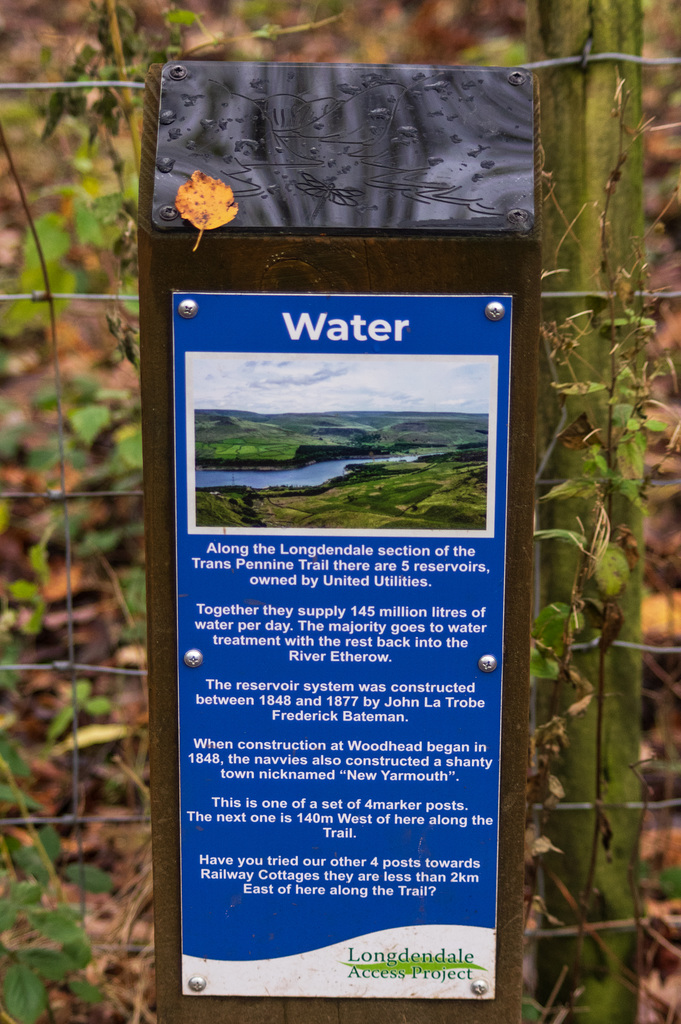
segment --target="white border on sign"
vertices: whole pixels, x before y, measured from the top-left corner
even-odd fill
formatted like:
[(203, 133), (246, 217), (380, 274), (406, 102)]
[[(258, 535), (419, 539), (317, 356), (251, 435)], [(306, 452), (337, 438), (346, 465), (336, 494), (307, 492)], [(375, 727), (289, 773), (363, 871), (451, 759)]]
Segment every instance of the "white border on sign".
[[(274, 535), (349, 536), (378, 536), (386, 538), (404, 536), (423, 536), (462, 538), (494, 538), (494, 518), (496, 487), (498, 405), (498, 357), (494, 355), (431, 354), (398, 356), (377, 354), (307, 353), (279, 353), (186, 351), (185, 356), (185, 388), (187, 511), (188, 535), (221, 535), (252, 536)], [(409, 528), (403, 530), (399, 529), (270, 527), (197, 526), (195, 503), (195, 424), (194, 365), (197, 360), (226, 361), (302, 362), (312, 366), (322, 360), (326, 363), (373, 363), (384, 366), (388, 363), (431, 364), (436, 374), (438, 364), (487, 365), (489, 372), (488, 418), (488, 470), (486, 526), (484, 530), (446, 530)]]
[[(182, 988), (185, 995), (296, 997), (490, 1000), (495, 998), (496, 929), (470, 926), (442, 925), (411, 925), (376, 932), (310, 951), (279, 958), (249, 961), (222, 961), (182, 955)], [(198, 992), (188, 984), (191, 978), (201, 978), (206, 986)], [(474, 982), (485, 982), (484, 992), (473, 988)], [(428, 953), (432, 957), (428, 968), (423, 962)], [(458, 963), (453, 968), (446, 965), (453, 957)]]

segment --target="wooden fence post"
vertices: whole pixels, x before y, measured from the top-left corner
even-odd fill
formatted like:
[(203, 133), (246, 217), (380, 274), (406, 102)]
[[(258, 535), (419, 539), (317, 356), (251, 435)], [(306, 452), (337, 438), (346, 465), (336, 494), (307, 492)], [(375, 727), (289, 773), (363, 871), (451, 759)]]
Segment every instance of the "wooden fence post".
[[(636, 245), (642, 234), (641, 143), (624, 131), (616, 114), (618, 79), (624, 79), (621, 96), (627, 96), (626, 124), (636, 130), (641, 110), (640, 69), (630, 62), (609, 61), (539, 70), (541, 144), (550, 181), (545, 187), (544, 234), (544, 270), (559, 271), (543, 280), (547, 290), (597, 292), (610, 288), (621, 267), (631, 271), (637, 261)], [(583, 896), (591, 902), (590, 920), (630, 920), (635, 912), (629, 867), (637, 846), (640, 811), (605, 810), (613, 833), (607, 850), (599, 840), (592, 896), (583, 892), (590, 872), (595, 811), (555, 812), (545, 829), (562, 853), (545, 856), (548, 911), (569, 925), (579, 920), (577, 905)], [(637, 1), (532, 0), (528, 8), (528, 46), (531, 61), (608, 52), (640, 54), (642, 33), (641, 7)], [(622, 976), (632, 967), (636, 938), (632, 931), (603, 938), (611, 954), (589, 937), (579, 951), (572, 940), (545, 940), (538, 945), (539, 1000), (547, 999), (564, 965), (580, 956), (579, 984), (584, 986), (579, 1021), (634, 1021), (636, 1010), (635, 984)], [(641, 657), (636, 650), (610, 648), (605, 657), (605, 711), (600, 772), (606, 804), (640, 799), (640, 788), (630, 766), (639, 759)], [(562, 782), (567, 802), (592, 802), (596, 799), (597, 717), (595, 700), (585, 716), (570, 723), (570, 743), (552, 769)], [(570, 600), (576, 562), (574, 549), (554, 540), (541, 544), (541, 603)], [(584, 316), (576, 366), (581, 380), (594, 381), (610, 377), (610, 338), (596, 315), (590, 326)], [(540, 504), (539, 526), (545, 529), (575, 529), (593, 511), (586, 502), (573, 499)], [(560, 414), (546, 358), (540, 376), (539, 457), (551, 442)], [(626, 591), (618, 600), (625, 619), (621, 639), (640, 641), (641, 567), (633, 572)], [(576, 297), (544, 301), (542, 319), (561, 323), (588, 308), (608, 317), (608, 304), (597, 298)], [(544, 469), (545, 479), (570, 479), (581, 476), (582, 452), (571, 451), (559, 442)], [(562, 422), (566, 426), (586, 408), (594, 426), (605, 427), (608, 406), (601, 392), (592, 399), (568, 398)], [(641, 513), (630, 503), (621, 498), (612, 503), (611, 531), (624, 522), (642, 547)], [(603, 253), (600, 216), (605, 207), (606, 188), (619, 159), (622, 136), (627, 155), (608, 205), (606, 230), (609, 252)], [(538, 723), (553, 713), (550, 681), (538, 680)], [(597, 687), (599, 653), (575, 657), (577, 666)], [(560, 711), (575, 700), (573, 687), (564, 686)], [(563, 999), (574, 974), (569, 974), (559, 998)], [(560, 881), (560, 889), (551, 880), (551, 872)], [(576, 903), (565, 899), (565, 889)]]

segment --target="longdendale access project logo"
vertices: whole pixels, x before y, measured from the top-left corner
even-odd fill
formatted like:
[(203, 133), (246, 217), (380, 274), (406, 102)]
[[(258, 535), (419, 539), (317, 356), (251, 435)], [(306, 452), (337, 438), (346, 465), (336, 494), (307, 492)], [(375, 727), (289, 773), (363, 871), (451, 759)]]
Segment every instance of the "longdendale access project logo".
[(348, 959), (339, 962), (350, 969), (348, 977), (360, 979), (374, 978), (378, 980), (405, 979), (437, 982), (441, 984), (447, 981), (473, 979), (472, 971), (486, 971), (486, 968), (474, 962), (474, 953), (464, 953), (461, 948), (448, 953), (443, 947), (435, 953), (411, 951), (407, 946), (400, 951), (360, 951), (353, 947), (348, 947)]

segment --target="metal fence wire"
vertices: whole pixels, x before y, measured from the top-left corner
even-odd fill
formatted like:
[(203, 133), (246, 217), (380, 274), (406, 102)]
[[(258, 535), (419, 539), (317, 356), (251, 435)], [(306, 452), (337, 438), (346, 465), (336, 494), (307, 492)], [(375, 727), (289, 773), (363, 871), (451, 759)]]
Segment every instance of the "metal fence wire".
[[(77, 850), (77, 861), (82, 873), (85, 862), (83, 829), (93, 824), (142, 825), (149, 823), (149, 815), (142, 812), (123, 816), (119, 814), (81, 815), (79, 795), (82, 771), (78, 734), (79, 707), (76, 683), (81, 676), (108, 675), (145, 679), (145, 670), (120, 668), (102, 663), (83, 663), (76, 659), (76, 623), (72, 577), (74, 557), (70, 525), (70, 508), (73, 500), (88, 501), (118, 497), (140, 498), (140, 490), (69, 490), (67, 486), (68, 470), (64, 389), (59, 354), (55, 346), (53, 353), (53, 382), (55, 390), (60, 484), (58, 488), (40, 491), (6, 489), (0, 496), (9, 501), (43, 498), (60, 511), (65, 546), (66, 592), (65, 659), (38, 663), (0, 663), (0, 673), (20, 673), (27, 676), (49, 670), (70, 685), (72, 710), (72, 746), (70, 766), (71, 792), (71, 809), (57, 815), (35, 814), (4, 817), (0, 823), (3, 827), (55, 825), (71, 831)], [(650, 58), (621, 53), (586, 53), (572, 57), (526, 63), (523, 67), (530, 70), (576, 66), (584, 68), (596, 62), (631, 63), (645, 67), (658, 67), (681, 64), (681, 57)], [(0, 295), (0, 303), (47, 303), (62, 299), (91, 303), (136, 302), (138, 296), (94, 293), (51, 293), (39, 291)], [(110, 80), (89, 80), (70, 82), (0, 82), (0, 91), (8, 94), (36, 90), (123, 88), (141, 90), (144, 86), (142, 82)], [(649, 802), (634, 802), (612, 806), (666, 814), (681, 807), (681, 797)], [(616, 645), (635, 648), (652, 656), (681, 654), (681, 646), (631, 643), (617, 640)], [(573, 928), (532, 929), (533, 938), (557, 937), (576, 933)], [(595, 292), (543, 291), (545, 299), (596, 296)], [(133, 953), (146, 947), (132, 943), (97, 945), (99, 949)], [(562, 482), (543, 478), (543, 470), (548, 460), (548, 452), (541, 462), (536, 484), (538, 496), (546, 487)], [(593, 809), (593, 803), (564, 803), (558, 805), (557, 810), (565, 813)], [(633, 921), (603, 923), (592, 927), (614, 930), (631, 930), (637, 926)], [(681, 290), (661, 293), (638, 293), (648, 298), (680, 299)], [(679, 486), (680, 479), (662, 478), (649, 481), (655, 486)], [(81, 916), (85, 917), (85, 892), (81, 886)], [(589, 644), (574, 645), (576, 650), (597, 646), (598, 639)]]

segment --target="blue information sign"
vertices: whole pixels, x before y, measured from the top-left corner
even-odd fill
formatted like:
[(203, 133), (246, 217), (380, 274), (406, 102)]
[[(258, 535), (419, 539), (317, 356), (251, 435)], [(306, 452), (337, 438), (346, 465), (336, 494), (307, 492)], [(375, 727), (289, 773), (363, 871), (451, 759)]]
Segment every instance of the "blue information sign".
[(183, 968), (184, 992), (193, 976), (205, 978), (205, 994), (422, 998), (493, 998), (494, 991), (511, 299), (506, 296), (211, 294), (173, 295), (177, 508), (177, 575)]

